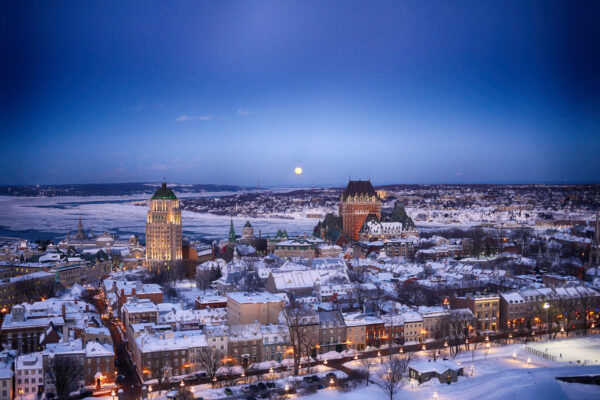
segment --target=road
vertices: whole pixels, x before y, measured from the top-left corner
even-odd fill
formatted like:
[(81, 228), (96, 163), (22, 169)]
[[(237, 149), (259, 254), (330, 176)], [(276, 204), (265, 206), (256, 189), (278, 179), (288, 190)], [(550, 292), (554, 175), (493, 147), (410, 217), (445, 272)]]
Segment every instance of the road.
[[(118, 388), (123, 389), (122, 400), (135, 400), (141, 398), (141, 389), (142, 385), (139, 377), (134, 367), (126, 347), (126, 342), (123, 340), (125, 336), (120, 331), (120, 327), (110, 319), (103, 319), (104, 324), (110, 331), (114, 346), (116, 359), (117, 370), (117, 374), (124, 377), (123, 381), (118, 384)], [(97, 299), (96, 306), (101, 314), (106, 314), (106, 306), (102, 299)]]

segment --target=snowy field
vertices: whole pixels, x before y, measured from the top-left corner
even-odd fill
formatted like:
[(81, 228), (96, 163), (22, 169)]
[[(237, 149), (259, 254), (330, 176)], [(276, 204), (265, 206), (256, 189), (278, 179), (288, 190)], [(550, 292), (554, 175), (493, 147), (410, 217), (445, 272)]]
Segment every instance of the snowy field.
[(565, 362), (571, 362), (589, 365), (600, 365), (600, 337), (596, 337), (577, 338), (539, 343), (528, 346), (530, 347), (556, 357), (556, 361)]
[[(99, 233), (108, 232), (119, 235), (143, 235), (145, 230), (147, 207), (135, 206), (132, 202), (147, 200), (147, 196), (88, 197), (38, 198), (0, 196), (0, 236), (24, 237), (31, 240), (37, 238), (62, 239), (66, 234), (76, 232), (78, 220), (81, 217), (84, 228)], [(193, 240), (226, 238), (229, 230), (230, 217), (201, 214), (184, 211), (182, 217), (184, 235)], [(278, 229), (285, 229), (291, 235), (311, 233), (318, 220), (314, 219), (250, 219), (257, 236), (259, 230), (265, 235), (274, 235)], [(246, 218), (233, 218), (235, 230), (240, 234)]]
[[(428, 400), (436, 398), (440, 400), (458, 399), (463, 400), (507, 399), (556, 400), (591, 400), (600, 398), (600, 386), (576, 383), (568, 383), (556, 380), (555, 377), (590, 375), (600, 375), (600, 365), (584, 366), (566, 362), (554, 362), (528, 353), (523, 344), (513, 344), (506, 346), (495, 346), (486, 351), (482, 349), (461, 352), (453, 359), (465, 366), (465, 376), (459, 377), (459, 381), (450, 385), (440, 384), (436, 378), (421, 385), (405, 379), (401, 388), (394, 400)], [(386, 395), (376, 384), (371, 384), (367, 387), (361, 386), (349, 392), (341, 392), (334, 388), (325, 388), (312, 395), (304, 396), (292, 395), (288, 398), (299, 398), (309, 400), (350, 400), (387, 399)], [(548, 347), (577, 354), (590, 346), (597, 350), (600, 337), (590, 337), (561, 340), (548, 343)], [(198, 385), (192, 388), (196, 396), (212, 400), (228, 399), (221, 388), (212, 389), (209, 385)], [(275, 375), (273, 376), (264, 375), (262, 380), (273, 380), (282, 388), (286, 382), (291, 382), (292, 377), (285, 378)], [(377, 361), (371, 374), (372, 380), (387, 367)], [(322, 377), (330, 368), (321, 365), (312, 371)], [(344, 365), (350, 368), (360, 368), (360, 361), (351, 361)], [(237, 396), (241, 395), (241, 385), (230, 387)], [(416, 360), (423, 360), (428, 356), (423, 351), (416, 354)], [(540, 347), (547, 343), (538, 343)], [(160, 399), (164, 399), (164, 392)]]

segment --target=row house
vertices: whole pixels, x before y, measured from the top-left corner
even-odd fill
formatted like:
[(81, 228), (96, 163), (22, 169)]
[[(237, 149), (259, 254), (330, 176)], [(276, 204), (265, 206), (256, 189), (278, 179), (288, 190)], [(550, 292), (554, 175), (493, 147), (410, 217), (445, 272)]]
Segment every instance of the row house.
[(234, 363), (244, 366), (248, 366), (250, 364), (259, 362), (262, 358), (262, 338), (261, 325), (258, 323), (249, 324), (231, 325), (229, 327), (229, 336), (228, 357), (233, 360)]
[(477, 332), (483, 333), (498, 330), (500, 322), (500, 296), (496, 295), (469, 295), (462, 297), (456, 297), (450, 298), (450, 305), (452, 309), (462, 308), (466, 308), (470, 309), (475, 317), (476, 328)]
[(15, 392), (24, 394), (25, 396), (36, 395), (41, 395), (44, 390), (43, 356), (41, 352), (35, 352), (18, 356), (15, 363), (15, 369), (14, 373), (15, 377)]
[(261, 325), (262, 343), (263, 350), (262, 351), (263, 356), (261, 361), (275, 361), (280, 362), (286, 358), (291, 358), (293, 353), (290, 343), (289, 332), (287, 326), (278, 324), (271, 324), (267, 325)]
[(347, 337), (347, 345), (352, 348), (358, 350), (363, 350), (368, 347), (378, 347), (387, 342), (384, 320), (381, 318), (376, 316), (359, 313), (348, 313), (343, 314), (344, 324), (346, 325)]
[(343, 316), (339, 310), (334, 310), (332, 311), (322, 311), (317, 313), (319, 320), (319, 352), (322, 354), (331, 351), (335, 351), (340, 352), (346, 349), (347, 334)]
[(446, 328), (449, 316), (449, 311), (440, 307), (423, 307), (418, 310), (423, 320), (423, 334), (422, 339), (425, 341), (439, 339), (446, 336), (445, 328)]
[(407, 344), (421, 343), (424, 342), (425, 336), (424, 323), (422, 314), (412, 311), (401, 314), (404, 326), (404, 343)]
[(529, 327), (534, 323), (540, 324), (546, 320), (546, 311), (550, 310), (551, 315), (555, 315), (573, 311), (578, 312), (583, 312), (586, 304), (588, 310), (594, 310), (600, 305), (600, 293), (590, 288), (583, 286), (567, 286), (550, 288), (544, 287), (540, 288), (501, 293), (500, 296), (500, 323), (503, 328), (510, 329)]
[(200, 358), (200, 353), (208, 351), (206, 336), (201, 330), (193, 331), (182, 331), (178, 332), (168, 331), (160, 333), (148, 329), (137, 337), (133, 346), (133, 359), (139, 374), (144, 381), (157, 378), (157, 371), (163, 371), (165, 377), (169, 378), (175, 376), (197, 373), (202, 369)]

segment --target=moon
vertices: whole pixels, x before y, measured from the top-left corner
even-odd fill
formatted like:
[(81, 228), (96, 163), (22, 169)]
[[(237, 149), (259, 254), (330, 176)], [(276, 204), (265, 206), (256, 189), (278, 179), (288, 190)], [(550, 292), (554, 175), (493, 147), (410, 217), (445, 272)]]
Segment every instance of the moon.
[(300, 175), (304, 172), (303, 171), (302, 168), (298, 166), (298, 168), (297, 166), (294, 170), (295, 174)]

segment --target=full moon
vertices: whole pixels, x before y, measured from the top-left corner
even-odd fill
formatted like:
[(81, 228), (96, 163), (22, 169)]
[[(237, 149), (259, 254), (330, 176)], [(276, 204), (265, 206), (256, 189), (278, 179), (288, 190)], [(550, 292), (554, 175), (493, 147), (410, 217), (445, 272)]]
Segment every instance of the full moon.
[(303, 171), (301, 167), (296, 167), (294, 171), (295, 173), (295, 174), (299, 175), (302, 174)]

